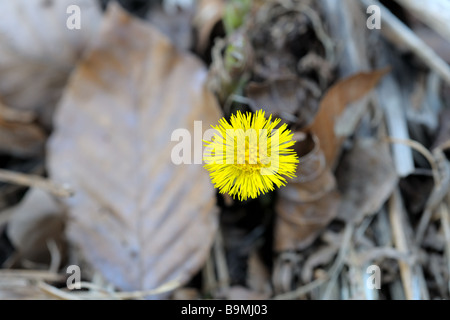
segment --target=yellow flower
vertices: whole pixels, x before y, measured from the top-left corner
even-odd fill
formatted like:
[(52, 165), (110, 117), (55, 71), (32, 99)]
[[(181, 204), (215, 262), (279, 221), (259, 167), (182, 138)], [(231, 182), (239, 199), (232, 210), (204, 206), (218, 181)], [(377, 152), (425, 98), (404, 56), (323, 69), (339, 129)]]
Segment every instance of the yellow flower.
[(205, 167), (209, 172), (214, 187), (219, 189), (220, 194), (227, 193), (233, 197), (238, 196), (239, 200), (245, 200), (256, 197), (275, 189), (275, 185), (279, 187), (286, 185), (286, 179), (295, 177), (296, 166), (299, 161), (295, 151), (291, 148), (294, 144), (293, 135), (285, 123), (278, 128), (281, 119), (272, 120), (272, 114), (266, 120), (264, 111), (260, 110), (253, 114), (248, 111), (245, 115), (238, 111), (236, 115), (231, 116), (230, 122), (222, 118), (217, 126), (211, 126), (216, 130), (211, 141), (205, 141), (205, 150), (204, 155)]

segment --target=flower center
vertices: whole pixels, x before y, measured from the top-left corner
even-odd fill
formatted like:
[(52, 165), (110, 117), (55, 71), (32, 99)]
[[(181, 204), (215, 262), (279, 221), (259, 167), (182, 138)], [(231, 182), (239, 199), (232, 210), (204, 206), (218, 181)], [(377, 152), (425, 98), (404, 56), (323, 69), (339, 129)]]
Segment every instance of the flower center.
[(251, 143), (247, 140), (245, 143), (245, 148), (242, 146), (237, 146), (235, 154), (237, 162), (233, 165), (237, 168), (243, 171), (248, 171), (250, 172), (257, 171), (265, 167), (270, 166), (270, 163), (266, 163), (269, 161), (263, 161), (263, 159), (267, 160), (268, 156), (267, 151), (262, 148), (260, 149), (257, 143)]

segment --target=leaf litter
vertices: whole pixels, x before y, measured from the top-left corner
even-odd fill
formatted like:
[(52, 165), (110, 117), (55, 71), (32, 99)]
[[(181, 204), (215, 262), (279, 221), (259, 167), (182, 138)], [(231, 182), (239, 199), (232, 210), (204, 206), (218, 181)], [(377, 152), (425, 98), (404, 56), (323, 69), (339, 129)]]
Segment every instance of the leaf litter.
[[(430, 9), (411, 8), (406, 0), (384, 17), (389, 28), (374, 33), (366, 28), (365, 4), (351, 6), (346, 1), (336, 10), (330, 0), (206, 1), (175, 7), (168, 3), (119, 1), (130, 13), (107, 1), (73, 1), (90, 15), (81, 33), (69, 33), (66, 28), (50, 28), (50, 23), (65, 25), (67, 2), (1, 2), (0, 45), (0, 298), (5, 299), (138, 299), (143, 298), (212, 299), (449, 299), (450, 260), (449, 167), (447, 158), (450, 142), (447, 111), (450, 96), (444, 70), (437, 72), (436, 67), (448, 59), (442, 37), (450, 27), (429, 22)], [(228, 117), (237, 111), (254, 111), (261, 109), (279, 118), (295, 133), (295, 149), (300, 160), (297, 176), (280, 190), (243, 202), (216, 193), (202, 165), (174, 165), (170, 160), (172, 131), (183, 127), (193, 132), (193, 122), (203, 120), (203, 131), (223, 116)], [(81, 265), (83, 291), (66, 289), (68, 265)], [(371, 264), (381, 268), (381, 290), (369, 290), (366, 285)], [(48, 17), (37, 38), (18, 22), (26, 21), (33, 27), (39, 14)], [(435, 54), (415, 44), (424, 38)], [(354, 25), (340, 23), (350, 18)]]

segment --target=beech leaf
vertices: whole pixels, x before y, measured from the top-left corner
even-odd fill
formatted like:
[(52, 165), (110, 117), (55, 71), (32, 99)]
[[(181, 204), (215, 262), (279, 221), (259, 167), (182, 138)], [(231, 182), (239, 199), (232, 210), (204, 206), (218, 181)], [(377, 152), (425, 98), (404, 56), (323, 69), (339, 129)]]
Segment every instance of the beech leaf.
[[(88, 0), (60, 0), (54, 1), (32, 0), (0, 0), (0, 93), (6, 105), (19, 109), (36, 111), (45, 124), (49, 124), (51, 120), (53, 109), (59, 98), (69, 75), (79, 58), (97, 30), (101, 18), (100, 7), (96, 1)], [(71, 5), (76, 5), (80, 10), (81, 23), (80, 29), (70, 30), (67, 26), (67, 20), (72, 16), (66, 12)]]
[(335, 124), (345, 109), (348, 105), (361, 99), (371, 91), (378, 83), (383, 76), (390, 71), (389, 67), (384, 69), (368, 72), (362, 72), (341, 80), (329, 89), (320, 103), (319, 110), (313, 122), (309, 128), (310, 131), (318, 137), (328, 165), (333, 168), (340, 151), (343, 142), (345, 138), (337, 135), (334, 130)]
[(219, 107), (214, 97), (206, 88), (207, 70), (201, 62), (189, 54), (178, 51), (167, 38), (149, 24), (131, 17), (115, 4), (111, 4), (108, 10), (98, 38), (87, 52), (71, 79), (57, 112), (55, 130), (49, 142), (49, 170), (53, 180), (70, 184), (76, 192), (75, 196), (67, 201), (70, 220), (67, 227), (69, 239), (78, 246), (85, 259), (109, 281), (122, 290), (151, 290), (175, 279), (184, 284), (200, 269), (208, 255), (218, 224), (215, 193), (207, 172), (201, 165), (187, 164), (175, 165), (171, 159), (171, 152), (176, 143), (171, 141), (172, 132), (180, 127), (194, 133), (194, 121), (203, 121), (204, 130), (220, 118)]

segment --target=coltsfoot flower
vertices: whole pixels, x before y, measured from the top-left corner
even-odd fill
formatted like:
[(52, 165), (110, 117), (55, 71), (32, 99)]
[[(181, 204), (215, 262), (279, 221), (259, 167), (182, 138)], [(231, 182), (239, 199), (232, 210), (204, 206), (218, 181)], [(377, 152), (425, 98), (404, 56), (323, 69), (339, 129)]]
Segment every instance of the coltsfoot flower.
[(230, 122), (222, 118), (217, 126), (212, 126), (216, 131), (211, 141), (205, 141), (205, 150), (204, 155), (205, 167), (209, 172), (214, 187), (219, 189), (219, 193), (227, 193), (234, 198), (237, 196), (239, 200), (246, 200), (250, 198), (255, 198), (278, 187), (284, 186), (287, 182), (286, 178), (293, 178), (299, 161), (296, 152), (291, 148), (294, 144), (293, 135), (285, 123), (276, 129), (281, 120), (277, 119), (272, 120), (272, 114), (266, 120), (264, 111), (260, 110), (253, 114), (249, 112), (243, 115), (240, 111), (230, 117)]

